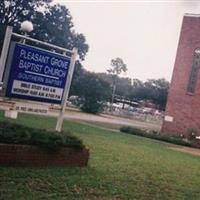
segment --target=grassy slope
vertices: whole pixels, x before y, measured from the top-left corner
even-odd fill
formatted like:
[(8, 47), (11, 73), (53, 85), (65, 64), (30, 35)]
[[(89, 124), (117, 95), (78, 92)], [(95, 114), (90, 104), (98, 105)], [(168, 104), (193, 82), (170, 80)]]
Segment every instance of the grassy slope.
[[(198, 157), (167, 149), (168, 144), (131, 135), (107, 131), (81, 124), (70, 122), (65, 122), (64, 128), (72, 131), (77, 136), (83, 139), (85, 144), (90, 148), (91, 156), (88, 168), (79, 169), (61, 168), (37, 169), (26, 169), (0, 168), (0, 199), (79, 199), (144, 199), (149, 200), (154, 199), (166, 199), (175, 200), (182, 199), (195, 200), (200, 199), (200, 158)], [(55, 119), (28, 115), (20, 115), (18, 122), (33, 127), (54, 129), (55, 125)], [(0, 114), (0, 119), (3, 119), (2, 114)]]

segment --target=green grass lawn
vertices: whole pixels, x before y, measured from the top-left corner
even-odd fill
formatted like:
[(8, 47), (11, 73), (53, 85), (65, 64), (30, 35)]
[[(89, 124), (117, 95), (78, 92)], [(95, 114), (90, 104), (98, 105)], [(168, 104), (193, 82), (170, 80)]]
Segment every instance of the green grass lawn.
[[(167, 199), (172, 200), (200, 200), (200, 157), (197, 157), (168, 149), (169, 144), (132, 135), (108, 131), (90, 126), (72, 122), (64, 122), (64, 129), (69, 130), (75, 135), (81, 138), (86, 146), (90, 147), (90, 159), (88, 167), (84, 168), (56, 168), (40, 169), (0, 168), (0, 199), (11, 200), (52, 199), (67, 199), (71, 200), (76, 199), (122, 199), (163, 200)], [(22, 124), (33, 127), (52, 129), (55, 127), (56, 119), (50, 118), (21, 114), (16, 122)], [(0, 120), (4, 120), (2, 112), (0, 113)]]

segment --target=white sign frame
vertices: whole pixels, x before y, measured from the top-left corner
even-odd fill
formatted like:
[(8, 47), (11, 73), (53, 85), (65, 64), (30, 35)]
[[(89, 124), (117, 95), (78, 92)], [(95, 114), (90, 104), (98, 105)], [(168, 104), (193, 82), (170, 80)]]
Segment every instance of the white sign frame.
[(66, 83), (65, 84), (62, 101), (61, 102), (61, 109), (58, 116), (56, 127), (56, 131), (60, 132), (62, 128), (62, 125), (65, 112), (66, 104), (68, 97), (72, 79), (75, 65), (76, 58), (78, 50), (75, 48), (74, 47), (72, 51), (55, 45), (38, 40), (31, 38), (27, 36), (18, 34), (13, 32), (13, 27), (9, 26), (7, 26), (6, 32), (5, 34), (3, 46), (0, 61), (0, 81), (1, 85), (3, 82), (3, 75), (5, 71), (6, 60), (9, 52), (9, 47), (11, 40), (12, 36), (14, 36), (21, 39), (22, 43), (25, 43), (27, 39), (28, 40), (38, 44), (41, 44), (63, 52), (64, 53), (60, 55), (65, 55), (66, 57), (66, 53), (70, 53), (71, 55), (71, 57), (69, 69)]

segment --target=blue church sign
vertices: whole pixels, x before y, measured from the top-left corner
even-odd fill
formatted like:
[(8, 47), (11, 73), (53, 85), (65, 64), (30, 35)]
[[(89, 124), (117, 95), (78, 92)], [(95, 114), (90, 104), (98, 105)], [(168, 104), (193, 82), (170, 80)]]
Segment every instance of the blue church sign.
[(27, 45), (13, 42), (11, 44), (11, 48), (7, 64), (7, 71), (5, 74), (6, 87), (5, 96), (8, 97), (18, 98), (36, 101), (39, 101), (51, 103), (56, 103), (60, 104), (62, 99), (66, 81), (70, 64), (70, 59), (69, 57), (45, 50)]

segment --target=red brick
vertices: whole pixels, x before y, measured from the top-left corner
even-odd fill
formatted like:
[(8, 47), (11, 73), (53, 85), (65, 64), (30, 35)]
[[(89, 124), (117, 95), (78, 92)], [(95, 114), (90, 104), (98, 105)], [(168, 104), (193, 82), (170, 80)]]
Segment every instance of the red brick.
[(165, 116), (169, 116), (173, 117), (173, 121), (171, 122), (164, 121), (161, 132), (166, 133), (176, 134), (180, 135), (181, 134), (185, 136), (185, 137), (189, 137), (190, 131), (188, 131), (192, 129), (196, 131), (197, 135), (200, 135), (200, 69), (197, 76), (197, 80), (194, 94), (191, 95), (187, 93), (187, 88), (189, 80), (193, 62), (195, 48), (200, 48), (200, 15), (185, 15), (183, 19), (182, 27), (181, 31), (174, 68), (171, 82), (170, 87), (166, 109)]
[(37, 167), (56, 166), (60, 166), (64, 167), (69, 166), (73, 167), (77, 166), (82, 167), (87, 166), (88, 161), (89, 157), (89, 150), (84, 148), (82, 150), (78, 151), (71, 148), (64, 148), (59, 151), (53, 152), (49, 152), (43, 149), (33, 146), (27, 145), (5, 144), (0, 144), (0, 166), (6, 166), (27, 167)]

